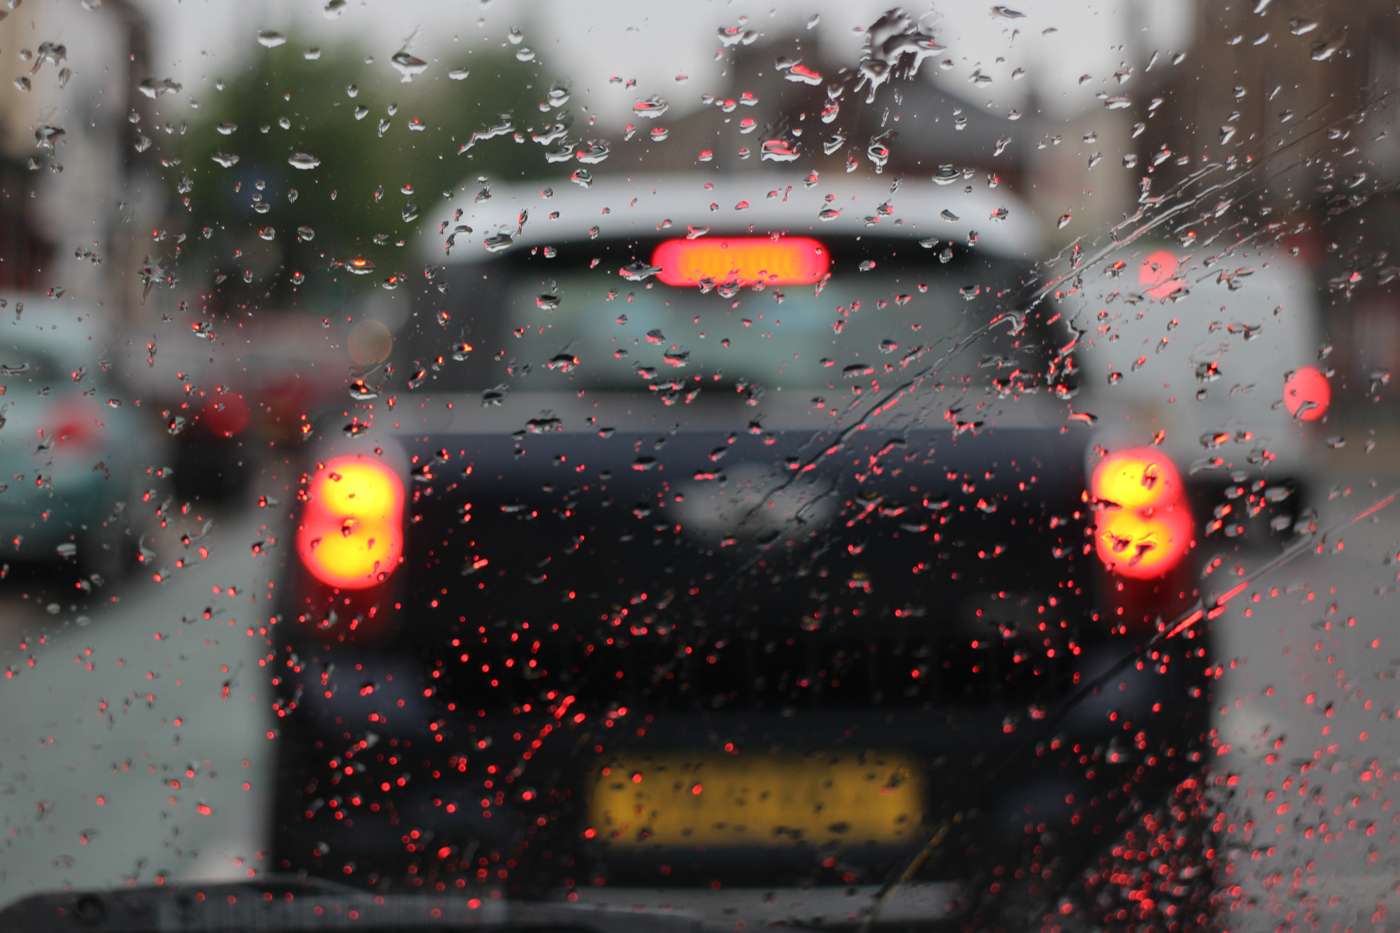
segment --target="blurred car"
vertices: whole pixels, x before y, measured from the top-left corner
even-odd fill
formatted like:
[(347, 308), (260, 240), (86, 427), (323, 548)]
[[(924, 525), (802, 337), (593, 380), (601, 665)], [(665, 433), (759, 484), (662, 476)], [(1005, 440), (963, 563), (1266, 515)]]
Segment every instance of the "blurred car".
[(1317, 432), (1330, 407), (1331, 387), (1321, 348), (1317, 292), (1306, 268), (1284, 249), (1245, 243), (1227, 249), (1156, 240), (1141, 240), (1112, 249), (1100, 262), (1108, 277), (1063, 297), (1058, 304), (1077, 331), (1075, 357), (1084, 374), (1076, 407), (1097, 417), (1103, 432), (1096, 441), (1104, 450), (1153, 445), (1173, 459), (1202, 510), (1211, 513), (1202, 532), (1254, 543), (1286, 539), (1319, 479), (1310, 450), (1318, 446)]
[[(600, 180), (587, 189), (499, 188), (451, 233), (449, 266), (437, 267), (396, 342), (394, 374), (356, 386), (363, 401), (317, 423), (299, 487), (301, 510), (269, 659), (280, 722), (274, 866), (378, 888), (486, 885), (508, 895), (613, 905), (684, 905), (716, 920), (856, 922), (888, 875), (929, 845), (933, 851), (886, 921), (998, 916), (1057, 896), (1138, 807), (1155, 805), (1197, 766), (1205, 713), (1203, 630), (1138, 666), (1113, 667), (1155, 630), (1100, 608), (1119, 575), (1145, 581), (1149, 610), (1166, 615), (1194, 596), (1190, 539), (1149, 526), (1176, 508), (1176, 531), (1194, 522), (1162, 457), (1115, 462), (1116, 473), (1085, 476), (1087, 434), (1066, 432), (1067, 331), (1051, 312), (1024, 309), (1039, 243), (1024, 209), (997, 192), (760, 174)], [(1096, 503), (1112, 495), (1117, 509), (1150, 510), (1126, 557), (1096, 542)], [(949, 238), (950, 216), (1007, 218)], [(1064, 707), (1083, 685), (1108, 674), (1103, 693)], [(1182, 593), (1150, 592), (1172, 573), (1186, 574)]]
[(126, 369), (152, 405), (158, 407), (173, 441), (174, 485), (180, 494), (217, 502), (230, 500), (245, 491), (268, 449), (298, 442), (303, 436), (308, 414), (322, 409), (334, 395), (343, 391), (345, 374), (354, 362), (340, 344), (345, 335), (307, 314), (262, 314), (236, 323), (210, 317), (202, 318), (187, 330), (151, 343), (134, 345), (125, 352)]
[(113, 348), (102, 312), (58, 304), (41, 295), (11, 299), (13, 311), (0, 326), (0, 559), (30, 562), (75, 561), (84, 572), (114, 579), (135, 565), (144, 519), (152, 510), (134, 508), (159, 481), (147, 456), (162, 444), (149, 425), (108, 381), (107, 372)]

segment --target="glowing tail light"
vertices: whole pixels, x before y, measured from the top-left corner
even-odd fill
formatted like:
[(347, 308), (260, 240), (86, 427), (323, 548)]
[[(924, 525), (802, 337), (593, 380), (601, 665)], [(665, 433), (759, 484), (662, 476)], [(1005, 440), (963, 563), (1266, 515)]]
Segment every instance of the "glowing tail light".
[(810, 238), (781, 238), (776, 241), (766, 237), (750, 237), (707, 240), (674, 239), (660, 244), (654, 252), (651, 264), (659, 268), (658, 279), (665, 284), (675, 286), (698, 285), (705, 280), (717, 283), (787, 285), (816, 283), (830, 268), (829, 254), (819, 242)]
[(331, 461), (312, 478), (301, 526), (297, 533), (297, 550), (304, 564), (316, 578), (331, 586), (348, 589), (362, 589), (381, 583), (396, 567), (402, 552), (404, 491), (401, 479), (383, 464), (365, 458), (345, 457)]
[(1093, 473), (1091, 490), (1096, 506), (1095, 538), (1097, 555), (1113, 573), (1134, 579), (1149, 579), (1163, 575), (1177, 565), (1190, 547), (1194, 526), (1180, 477), (1174, 466), (1157, 450), (1135, 449), (1109, 455)]
[(1289, 413), (1299, 420), (1312, 421), (1322, 418), (1327, 412), (1330, 402), (1330, 385), (1326, 376), (1314, 366), (1304, 366), (1294, 373), (1287, 380), (1285, 386), (1284, 403)]

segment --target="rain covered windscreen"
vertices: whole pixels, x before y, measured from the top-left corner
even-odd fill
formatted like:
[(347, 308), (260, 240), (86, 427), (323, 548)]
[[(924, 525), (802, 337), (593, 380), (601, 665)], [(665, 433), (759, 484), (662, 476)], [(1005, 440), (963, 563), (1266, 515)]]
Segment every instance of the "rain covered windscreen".
[(1371, 0), (1033, 0), (1012, 4), (432, 2), (273, 4), (9, 0), (0, 19), (0, 441), (0, 928), (310, 929), (337, 926), (735, 933), (773, 925), (854, 930), (1390, 930), (1397, 908), (1398, 655), (1390, 621), (1400, 549), (1396, 423), (1400, 43), (1393, 10)]

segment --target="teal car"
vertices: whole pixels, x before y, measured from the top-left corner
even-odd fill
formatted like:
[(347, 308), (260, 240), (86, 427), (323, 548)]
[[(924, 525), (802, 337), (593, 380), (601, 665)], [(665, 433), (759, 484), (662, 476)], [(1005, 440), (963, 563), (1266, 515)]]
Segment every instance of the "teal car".
[(88, 311), (42, 298), (32, 302), (13, 301), (0, 319), (0, 564), (66, 561), (74, 563), (90, 585), (92, 574), (111, 579), (134, 565), (140, 549), (141, 530), (161, 504), (154, 491), (161, 470), (159, 437), (135, 409), (137, 402), (113, 386), (108, 378), (111, 339), (100, 309)]

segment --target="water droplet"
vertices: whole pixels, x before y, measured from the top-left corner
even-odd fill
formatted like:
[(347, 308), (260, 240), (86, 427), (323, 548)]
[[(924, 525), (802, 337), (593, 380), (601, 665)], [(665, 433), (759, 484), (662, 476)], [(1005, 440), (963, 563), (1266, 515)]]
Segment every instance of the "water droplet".
[(212, 156), (213, 161), (223, 167), (228, 168), (238, 163), (240, 157), (235, 154), (229, 154), (217, 151)]
[[(145, 96), (154, 99), (169, 93), (175, 93), (181, 90), (183, 86), (168, 78), (163, 79), (145, 78), (138, 86), (139, 91)], [(216, 88), (222, 90), (222, 78), (216, 84)]]
[(313, 155), (299, 152), (289, 157), (288, 162), (291, 166), (300, 170), (309, 170), (314, 169), (321, 164), (321, 160)]
[(424, 72), (428, 66), (427, 62), (413, 55), (405, 48), (395, 53), (390, 60), (394, 68), (401, 73), (401, 83), (410, 83), (413, 77)]
[(469, 70), (462, 68), (451, 70), (448, 74), (449, 79), (456, 81), (461, 81), (466, 79), (469, 75)]
[(303, 242), (308, 242), (314, 239), (315, 234), (313, 228), (306, 226), (301, 226), (297, 228), (297, 239)]
[(270, 241), (275, 238), (275, 229), (270, 226), (258, 230), (258, 234), (263, 240)]
[(359, 275), (367, 274), (373, 272), (375, 267), (371, 260), (364, 258), (356, 258), (343, 265), (351, 273)]
[(629, 281), (640, 282), (661, 271), (661, 267), (652, 266), (642, 261), (635, 261), (620, 269), (620, 275)]
[(257, 42), (261, 45), (267, 48), (274, 48), (285, 44), (287, 38), (283, 34), (270, 30), (262, 30), (257, 35)]
[(637, 101), (633, 107), (634, 116), (654, 119), (659, 117), (667, 111), (669, 104), (657, 95), (643, 100)]
[(1016, 10), (1000, 5), (992, 6), (992, 13), (999, 17), (1010, 19), (1015, 19), (1024, 18), (1024, 14)]
[(597, 164), (607, 159), (610, 154), (610, 148), (605, 140), (589, 140), (585, 145), (576, 151), (575, 155), (579, 162), (586, 164)]
[(323, 15), (328, 19), (335, 19), (341, 14), (347, 5), (347, 0), (330, 0), (323, 8)]
[(502, 232), (485, 239), (483, 243), (486, 250), (493, 253), (503, 251), (515, 244), (512, 235)]
[(669, 136), (669, 131), (663, 127), (656, 127), (651, 130), (649, 135), (652, 141), (657, 142), (665, 140)]
[(1070, 223), (1072, 219), (1072, 214), (1065, 214), (1060, 216), (1057, 222), (1057, 229), (1062, 229)]
[(531, 49), (527, 47), (521, 47), (516, 52), (516, 59), (522, 62), (529, 62), (535, 60), (535, 52)]

